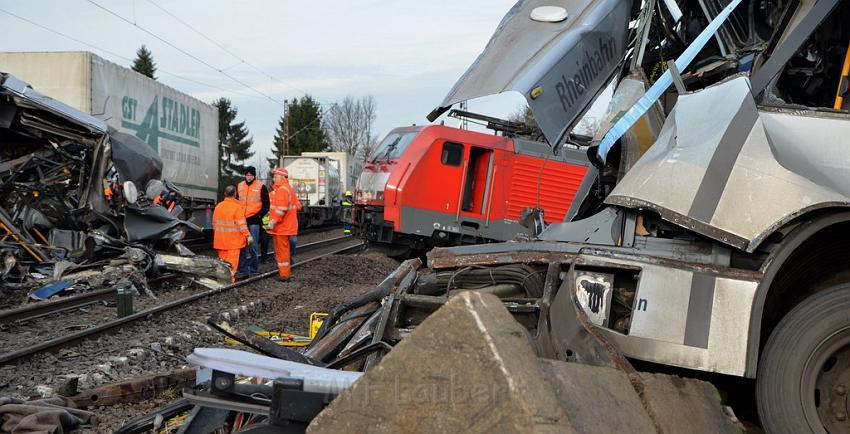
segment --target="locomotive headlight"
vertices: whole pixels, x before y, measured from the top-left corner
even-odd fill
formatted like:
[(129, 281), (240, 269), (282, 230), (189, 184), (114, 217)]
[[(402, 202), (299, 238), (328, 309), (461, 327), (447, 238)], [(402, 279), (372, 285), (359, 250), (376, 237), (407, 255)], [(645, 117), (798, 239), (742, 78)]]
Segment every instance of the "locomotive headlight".
[(379, 191), (375, 193), (376, 200), (381, 201), (384, 199), (384, 193), (383, 191)]

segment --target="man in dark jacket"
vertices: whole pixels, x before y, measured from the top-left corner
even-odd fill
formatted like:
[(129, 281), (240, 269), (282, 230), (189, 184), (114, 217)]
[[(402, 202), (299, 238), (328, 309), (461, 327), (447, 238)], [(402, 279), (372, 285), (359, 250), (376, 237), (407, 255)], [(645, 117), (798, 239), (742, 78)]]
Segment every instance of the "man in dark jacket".
[(262, 225), (262, 218), (269, 212), (270, 201), (268, 188), (260, 181), (256, 179), (256, 169), (250, 165), (245, 172), (245, 179), (237, 186), (240, 203), (245, 211), (246, 220), (253, 242), (247, 245), (242, 251), (239, 264), (239, 277), (256, 275), (259, 271), (259, 251), (260, 229)]

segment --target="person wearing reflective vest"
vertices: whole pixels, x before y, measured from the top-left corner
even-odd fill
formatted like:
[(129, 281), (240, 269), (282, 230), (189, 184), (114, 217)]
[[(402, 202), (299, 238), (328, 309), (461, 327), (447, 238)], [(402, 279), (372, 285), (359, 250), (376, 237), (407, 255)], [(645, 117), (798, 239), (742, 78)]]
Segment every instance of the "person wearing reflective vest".
[(344, 199), (341, 203), (343, 215), (343, 231), (344, 235), (351, 235), (351, 231), (352, 227), (351, 222), (351, 210), (353, 206), (353, 194), (349, 191), (344, 192)]
[(244, 276), (251, 276), (259, 273), (259, 248), (261, 219), (268, 211), (270, 202), (268, 190), (264, 184), (256, 178), (256, 169), (249, 165), (245, 171), (245, 179), (238, 184), (238, 198), (243, 208), (248, 226), (254, 242), (249, 244), (242, 250), (238, 274)]
[[(293, 200), (288, 187), (288, 171), (283, 168), (276, 168), (273, 173), (273, 190), (270, 195), (269, 229), (268, 233), (273, 236), (275, 253), (279, 274), (276, 280), (287, 281), (291, 276), (291, 256), (289, 238), (293, 233), (297, 233), (297, 206)], [(293, 232), (292, 225), (294, 219), (296, 232)]]
[[(291, 206), (294, 206), (295, 212), (289, 218), (294, 221), (294, 225), (292, 226), (290, 231), (292, 232), (289, 237), (290, 247), (290, 255), (294, 262), (294, 257), (298, 239), (297, 237), (298, 233), (298, 227), (297, 212), (302, 211), (302, 205), (296, 194), (294, 189), (288, 181), (288, 172), (287, 172), (285, 185), (289, 192), (292, 203)], [(289, 225), (293, 225), (291, 221)]]
[(235, 197), (237, 188), (229, 184), (224, 191), (224, 200), (215, 207), (212, 218), (214, 233), (214, 242), (213, 247), (218, 251), (220, 259), (231, 264), (231, 282), (235, 282), (235, 276), (238, 269), (240, 258), (240, 250), (253, 241), (246, 222), (243, 208)]

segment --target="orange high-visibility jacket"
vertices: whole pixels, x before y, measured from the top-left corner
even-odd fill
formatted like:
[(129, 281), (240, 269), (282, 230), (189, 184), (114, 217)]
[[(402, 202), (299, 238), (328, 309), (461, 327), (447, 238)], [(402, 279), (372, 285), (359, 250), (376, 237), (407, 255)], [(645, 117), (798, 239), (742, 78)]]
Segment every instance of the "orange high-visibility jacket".
[(294, 189), (288, 181), (284, 183), (290, 195), (291, 201), (294, 201), (296, 208), (297, 212), (298, 211), (302, 210), (302, 205), (295, 192)]
[(239, 201), (242, 205), (246, 218), (258, 214), (262, 208), (261, 193), (264, 184), (258, 180), (255, 180), (249, 187), (244, 180), (239, 183), (237, 187), (238, 191)]
[(243, 208), (239, 201), (234, 198), (226, 198), (216, 206), (212, 216), (214, 232), (214, 249), (227, 250), (240, 249), (246, 246), (249, 232), (244, 213)]
[(290, 188), (288, 188), (288, 182), (285, 181), (274, 185), (274, 189), (270, 194), (270, 205), (269, 220), (275, 222), (274, 228), (268, 231), (269, 234), (278, 235), (297, 235), (297, 205), (293, 195), (290, 194)]

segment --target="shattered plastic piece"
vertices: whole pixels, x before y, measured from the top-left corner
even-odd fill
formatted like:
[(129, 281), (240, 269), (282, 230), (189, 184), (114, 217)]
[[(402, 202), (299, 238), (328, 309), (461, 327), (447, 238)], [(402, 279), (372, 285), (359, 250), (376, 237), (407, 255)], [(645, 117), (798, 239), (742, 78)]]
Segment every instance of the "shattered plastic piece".
[(176, 249), (179, 255), (185, 257), (194, 257), (195, 253), (181, 243), (175, 243), (174, 246)]
[(53, 272), (53, 280), (57, 280), (62, 277), (65, 272), (72, 269), (77, 268), (77, 264), (69, 261), (60, 261), (54, 265)]
[(54, 392), (53, 388), (50, 387), (46, 385), (37, 385), (36, 388), (36, 392), (43, 398), (48, 398), (53, 396)]
[(31, 294), (30, 295), (31, 298), (37, 300), (46, 300), (54, 295), (67, 289), (72, 287), (72, 285), (65, 281), (60, 281), (44, 286)]
[(341, 371), (273, 358), (237, 350), (214, 348), (196, 348), (187, 358), (187, 362), (193, 365), (212, 369), (234, 374), (275, 379), (282, 378), (302, 379), (303, 383), (303, 390), (307, 392), (332, 393), (339, 393), (349, 387), (364, 374), (360, 372)]
[(200, 277), (202, 278), (195, 279), (195, 283), (209, 289), (217, 289), (226, 286), (213, 279), (206, 277)]

